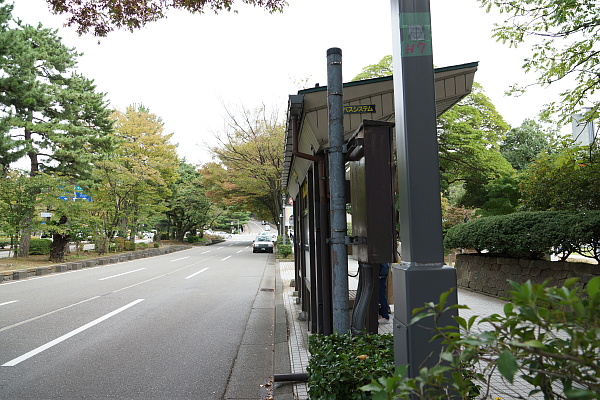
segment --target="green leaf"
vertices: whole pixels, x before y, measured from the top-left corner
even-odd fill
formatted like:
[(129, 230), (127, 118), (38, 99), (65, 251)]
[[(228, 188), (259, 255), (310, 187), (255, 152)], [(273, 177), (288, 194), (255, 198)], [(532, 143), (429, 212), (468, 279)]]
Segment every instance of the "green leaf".
[(518, 366), (514, 357), (508, 350), (504, 350), (498, 358), (497, 363), (498, 369), (502, 376), (506, 379), (512, 384), (514, 380), (514, 376), (518, 369)]
[(600, 289), (600, 277), (595, 277), (591, 279), (590, 280), (587, 285), (587, 292), (590, 297), (594, 297), (595, 296), (599, 293)]

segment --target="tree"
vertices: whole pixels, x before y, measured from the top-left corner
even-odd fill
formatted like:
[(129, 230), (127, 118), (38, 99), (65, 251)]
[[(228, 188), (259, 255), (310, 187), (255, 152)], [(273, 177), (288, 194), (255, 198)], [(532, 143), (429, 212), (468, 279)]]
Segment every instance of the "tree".
[(369, 65), (363, 68), (362, 71), (353, 78), (352, 81), (357, 81), (374, 78), (381, 77), (389, 76), (393, 75), (392, 55), (386, 55), (376, 64)]
[(211, 151), (219, 162), (204, 165), (202, 172), (208, 190), (207, 195), (224, 206), (235, 206), (252, 212), (260, 218), (278, 222), (282, 207), (282, 198), (281, 173), (283, 153), (282, 149), (285, 127), (276, 111), (268, 114), (264, 106), (253, 111), (242, 109), (238, 116), (228, 111), (228, 130), (218, 137), (219, 145), (212, 147)]
[(600, 150), (598, 144), (591, 146), (574, 147), (570, 146), (556, 153), (550, 154), (543, 154), (530, 165), (525, 172), (520, 187), (523, 207), (530, 210), (600, 210)]
[(499, 146), (509, 127), (497, 111), (489, 99), (484, 93), (481, 86), (474, 83), (473, 92), (459, 103), (451, 108), (438, 118), (438, 133), (439, 155), (442, 186), (446, 191), (452, 184), (460, 184), (464, 186), (465, 192), (459, 200), (459, 204), (470, 207), (482, 208), (490, 199), (487, 185), (494, 180), (512, 176), (514, 172), (511, 166), (499, 151)]
[[(234, 0), (47, 0), (51, 10), (57, 14), (71, 14), (66, 25), (75, 26), (79, 34), (87, 33), (92, 29), (94, 36), (105, 36), (115, 29), (126, 29), (130, 31), (141, 28), (150, 22), (165, 18), (168, 9), (182, 9), (194, 13), (202, 13), (208, 9), (217, 13), (221, 11), (232, 11)], [(241, 2), (263, 8), (270, 12), (282, 11), (287, 2), (286, 0), (243, 0)]]
[[(6, 131), (0, 143), (1, 157), (4, 171), (21, 155), (26, 154), (30, 164), (29, 173), (32, 177), (42, 173), (50, 173), (61, 176), (72, 184), (89, 176), (90, 166), (105, 151), (111, 147), (110, 133), (111, 123), (108, 119), (109, 112), (103, 94), (97, 92), (92, 81), (74, 72), (78, 55), (75, 50), (63, 45), (55, 30), (16, 23), (16, 27), (0, 32), (2, 55), (0, 62), (3, 74), (0, 78), (0, 103), (2, 107), (2, 125)], [(24, 220), (21, 235), (20, 256), (28, 255), (31, 223)], [(28, 214), (26, 219), (33, 220), (35, 209), (23, 210)], [(34, 199), (38, 194), (35, 190), (29, 194)], [(62, 241), (55, 241), (52, 246), (60, 246)]]
[(540, 124), (527, 118), (519, 127), (513, 128), (507, 133), (506, 137), (500, 145), (500, 152), (511, 164), (513, 168), (519, 171), (524, 169), (528, 165), (536, 158), (538, 154), (549, 147), (550, 143), (551, 134), (545, 132)]
[[(594, 94), (600, 87), (600, 53), (598, 49), (600, 38), (598, 34), (600, 5), (597, 1), (585, 0), (566, 0), (562, 1), (550, 0), (478, 0), (489, 11), (494, 7), (509, 16), (502, 25), (495, 25), (494, 38), (515, 47), (523, 43), (532, 42), (532, 56), (524, 60), (523, 69), (527, 72), (538, 72), (536, 84), (545, 87), (568, 78), (570, 88), (563, 91), (560, 95), (560, 102), (551, 102), (546, 111), (549, 116), (558, 113), (562, 122), (568, 122), (573, 114), (579, 111), (583, 104), (589, 104), (593, 107), (587, 115), (588, 120), (598, 119), (600, 102)], [(515, 86), (512, 92), (523, 93), (528, 86)]]
[(194, 166), (182, 160), (179, 166), (179, 178), (171, 187), (172, 194), (168, 199), (166, 205), (167, 209), (165, 213), (168, 220), (168, 226), (174, 230), (176, 240), (183, 241), (186, 232), (195, 232), (209, 221), (212, 204), (208, 197), (205, 194), (205, 190), (202, 184), (201, 176)]
[(103, 253), (106, 249), (107, 241), (118, 232), (123, 235), (128, 235), (133, 239), (140, 226), (151, 216), (166, 210), (164, 202), (171, 192), (169, 186), (176, 180), (179, 162), (176, 151), (176, 146), (169, 142), (173, 134), (163, 134), (163, 121), (142, 105), (131, 105), (124, 112), (115, 111), (111, 117), (114, 121), (115, 139), (119, 142), (116, 150), (110, 155), (96, 164), (95, 177), (97, 182), (93, 189), (93, 195), (98, 226), (97, 244)]

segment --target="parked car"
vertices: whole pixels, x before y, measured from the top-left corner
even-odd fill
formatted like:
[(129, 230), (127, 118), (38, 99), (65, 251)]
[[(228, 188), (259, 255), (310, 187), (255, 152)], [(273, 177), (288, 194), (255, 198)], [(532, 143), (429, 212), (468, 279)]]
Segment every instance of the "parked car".
[(270, 238), (263, 235), (260, 235), (256, 237), (256, 238), (253, 242), (253, 253), (260, 252), (268, 252), (273, 253), (274, 246), (273, 242)]

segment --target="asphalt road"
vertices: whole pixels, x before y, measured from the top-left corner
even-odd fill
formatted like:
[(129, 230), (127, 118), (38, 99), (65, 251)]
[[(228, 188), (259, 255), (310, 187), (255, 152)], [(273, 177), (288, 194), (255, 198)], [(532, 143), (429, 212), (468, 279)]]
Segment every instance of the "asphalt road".
[[(0, 285), (0, 399), (223, 399), (256, 399), (260, 385), (245, 387), (240, 377), (258, 380), (268, 377), (268, 366), (272, 351), (269, 321), (269, 298), (263, 296), (272, 292), (273, 255), (251, 253), (251, 235), (234, 237), (221, 244), (195, 248), (166, 255), (52, 275)], [(255, 362), (252, 372), (243, 366)]]

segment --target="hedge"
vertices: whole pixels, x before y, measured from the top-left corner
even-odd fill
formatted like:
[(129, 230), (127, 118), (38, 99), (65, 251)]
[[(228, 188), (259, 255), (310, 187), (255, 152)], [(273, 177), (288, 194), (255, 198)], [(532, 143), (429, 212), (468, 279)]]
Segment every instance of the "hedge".
[(32, 238), (30, 241), (29, 255), (46, 255), (50, 254), (50, 250), (52, 241), (48, 239), (42, 239)]
[(572, 252), (577, 252), (587, 257), (594, 258), (600, 263), (600, 211), (581, 211), (577, 212), (557, 211), (540, 211), (536, 212), (522, 212), (506, 215), (486, 217), (473, 220), (463, 224), (457, 225), (447, 231), (444, 241), (444, 246), (449, 249), (456, 248), (474, 249), (480, 253), (485, 250), (493, 254), (519, 258), (541, 258), (546, 254), (559, 254), (564, 261)]

